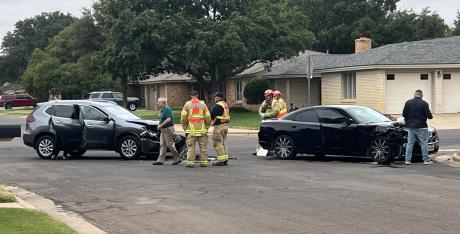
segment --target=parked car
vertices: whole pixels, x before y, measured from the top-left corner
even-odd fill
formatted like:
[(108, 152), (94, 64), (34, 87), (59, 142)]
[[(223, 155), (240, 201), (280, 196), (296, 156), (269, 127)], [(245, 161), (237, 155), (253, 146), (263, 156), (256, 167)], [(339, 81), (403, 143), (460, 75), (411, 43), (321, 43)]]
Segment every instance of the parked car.
[(37, 99), (27, 94), (15, 94), (11, 95), (4, 95), (0, 96), (0, 106), (6, 107), (4, 108), (6, 109), (11, 109), (14, 107), (34, 106), (36, 105), (37, 101)]
[[(378, 162), (387, 162), (403, 157), (407, 140), (407, 131), (404, 126), (387, 118), (386, 116), (375, 110), (364, 106), (346, 105), (339, 105), (335, 106), (318, 106), (301, 109), (290, 113), (281, 119), (262, 121), (258, 135), (260, 145), (282, 159), (290, 159), (295, 157), (297, 153), (313, 154), (317, 156), (333, 155), (362, 156), (371, 158)], [(429, 128), (429, 149), (431, 153), (439, 151), (439, 136), (434, 128)], [(420, 154), (420, 147), (418, 143), (414, 148), (415, 154)]]
[[(105, 100), (112, 101), (118, 104), (119, 105), (123, 106), (123, 94), (119, 92), (105, 91), (96, 91), (98, 92), (93, 92), (89, 93), (89, 95), (88, 99), (93, 100)], [(132, 111), (135, 111), (140, 105), (140, 99), (135, 97), (128, 97), (127, 100), (127, 104), (126, 108), (127, 108)]]
[[(142, 155), (149, 156), (153, 156), (158, 155), (159, 149), (159, 137), (160, 133), (157, 131), (158, 121), (151, 121), (142, 119), (126, 109), (118, 105), (108, 101), (91, 101), (87, 100), (73, 101), (52, 101), (44, 103), (39, 103), (33, 112), (26, 117), (26, 127), (22, 137), (25, 145), (32, 147), (37, 151), (38, 156), (44, 159), (48, 159), (62, 151), (68, 152), (72, 157), (80, 157), (88, 150), (112, 150), (118, 152), (123, 159), (135, 159)], [(185, 136), (176, 135), (176, 148), (180, 151), (181, 157), (185, 158), (187, 148), (185, 142)]]

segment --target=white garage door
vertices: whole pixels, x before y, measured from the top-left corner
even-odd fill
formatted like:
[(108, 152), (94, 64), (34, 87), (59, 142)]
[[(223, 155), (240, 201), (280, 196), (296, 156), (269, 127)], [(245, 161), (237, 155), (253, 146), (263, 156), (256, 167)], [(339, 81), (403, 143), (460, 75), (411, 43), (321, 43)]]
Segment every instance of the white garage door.
[[(460, 94), (459, 96), (460, 88), (460, 72), (456, 72), (458, 73), (452, 73), (444, 74), (443, 85), (443, 112), (446, 113), (456, 113), (460, 112)], [(450, 74), (450, 79), (448, 79), (449, 74)]]
[(393, 78), (387, 74), (385, 90), (385, 113), (390, 114), (401, 114), (404, 107), (405, 102), (413, 97), (415, 90), (419, 89), (423, 91), (424, 97), (423, 99), (429, 103), (431, 109), (432, 79), (432, 75), (427, 73), (428, 79), (422, 81), (421, 74), (417, 73), (395, 73)]

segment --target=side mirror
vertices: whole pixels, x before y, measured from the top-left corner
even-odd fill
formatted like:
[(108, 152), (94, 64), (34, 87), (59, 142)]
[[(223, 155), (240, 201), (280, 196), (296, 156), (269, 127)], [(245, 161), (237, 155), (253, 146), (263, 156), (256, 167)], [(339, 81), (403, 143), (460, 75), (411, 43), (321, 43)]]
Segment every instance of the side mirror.
[(106, 118), (106, 122), (108, 123), (113, 120), (112, 117), (108, 116)]
[(355, 122), (354, 119), (350, 118), (348, 119), (347, 120), (347, 124), (350, 125), (354, 123)]

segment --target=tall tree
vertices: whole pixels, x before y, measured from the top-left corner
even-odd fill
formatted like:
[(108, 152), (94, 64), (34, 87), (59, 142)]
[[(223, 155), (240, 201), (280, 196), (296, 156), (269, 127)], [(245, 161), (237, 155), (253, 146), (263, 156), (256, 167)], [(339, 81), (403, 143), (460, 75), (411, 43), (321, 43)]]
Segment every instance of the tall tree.
[(460, 10), (458, 11), (457, 12), (457, 17), (455, 21), (454, 22), (454, 26), (451, 32), (451, 34), (455, 36), (460, 35)]
[(105, 29), (109, 38), (105, 54), (107, 63), (115, 76), (120, 77), (125, 82), (129, 77), (138, 78), (144, 73), (158, 73), (167, 71), (183, 74), (190, 74), (196, 79), (207, 97), (213, 92), (218, 90), (220, 85), (227, 77), (232, 76), (259, 62), (267, 62), (282, 58), (287, 58), (297, 54), (301, 51), (311, 47), (314, 41), (314, 36), (309, 30), (309, 19), (299, 11), (297, 7), (289, 7), (286, 0), (227, 0), (223, 1), (201, 0), (178, 1), (158, 0), (129, 1), (125, 0), (102, 0), (98, 8), (102, 16)]
[(70, 15), (59, 12), (52, 12), (50, 13), (43, 13), (40, 15), (17, 22), (13, 31), (8, 33), (3, 39), (1, 47), (3, 64), (7, 64), (4, 66), (0, 66), (1, 81), (18, 81), (23, 72), (34, 49), (43, 49), (47, 46), (50, 39), (56, 35), (63, 29), (75, 21), (77, 19)]
[(85, 97), (88, 92), (99, 89), (118, 89), (117, 84), (113, 82), (109, 74), (101, 72), (101, 67), (96, 58), (96, 54), (101, 50), (105, 40), (100, 26), (95, 23), (94, 17), (90, 11), (85, 11), (84, 16), (63, 30), (53, 38), (45, 50), (37, 50), (33, 53), (26, 71), (22, 77), (22, 83), (27, 90), (42, 99), (46, 100), (50, 91), (56, 94), (61, 94), (66, 99), (75, 99)]

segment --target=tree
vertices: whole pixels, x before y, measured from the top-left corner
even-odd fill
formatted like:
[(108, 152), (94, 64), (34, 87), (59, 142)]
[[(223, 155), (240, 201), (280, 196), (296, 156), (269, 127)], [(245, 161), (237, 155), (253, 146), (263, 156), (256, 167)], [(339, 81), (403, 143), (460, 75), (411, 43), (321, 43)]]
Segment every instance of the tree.
[(257, 104), (261, 103), (264, 99), (264, 91), (270, 88), (270, 85), (268, 81), (262, 77), (258, 77), (251, 79), (246, 85), (243, 94), (248, 104)]
[(109, 39), (105, 55), (112, 74), (125, 82), (128, 78), (137, 79), (145, 73), (160, 73), (165, 71), (192, 75), (198, 82), (201, 88), (205, 93), (207, 101), (210, 101), (210, 93), (217, 91), (225, 78), (235, 75), (256, 63), (267, 62), (296, 55), (301, 51), (311, 47), (314, 41), (314, 36), (309, 30), (309, 20), (305, 15), (300, 13), (297, 7), (288, 7), (287, 1), (279, 0), (263, 0), (245, 1), (237, 0), (215, 1), (206, 0), (174, 1), (160, 0), (154, 1), (102, 0), (98, 8), (103, 19), (103, 23)]
[(46, 100), (50, 91), (62, 95), (64, 99), (73, 99), (84, 98), (88, 92), (99, 89), (119, 89), (117, 83), (112, 81), (111, 76), (107, 73), (101, 72), (101, 67), (96, 58), (98, 53), (102, 48), (105, 39), (91, 12), (85, 11), (84, 16), (63, 30), (51, 40), (48, 47), (44, 50), (37, 49), (33, 54), (25, 73), (22, 77), (22, 85), (30, 92), (44, 100)]
[(2, 81), (18, 81), (28, 63), (28, 61), (32, 53), (36, 48), (41, 49), (46, 48), (50, 39), (56, 35), (63, 29), (75, 21), (77, 19), (70, 15), (59, 12), (53, 12), (49, 13), (43, 13), (34, 17), (23, 20), (16, 23), (14, 31), (7, 33), (2, 42), (1, 49), (3, 54), (1, 58), (3, 66), (0, 65), (2, 77), (1, 76)]
[(453, 36), (457, 36), (460, 35), (460, 10), (458, 11), (457, 12), (457, 17), (455, 21), (454, 22), (454, 26), (451, 32), (451, 33)]

